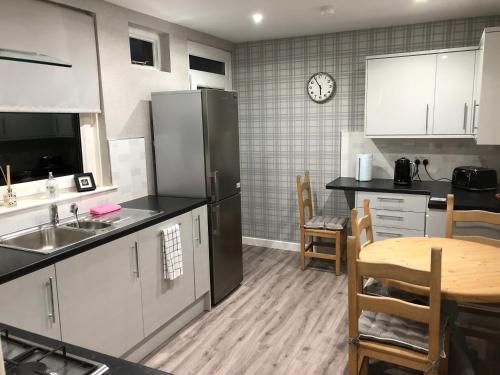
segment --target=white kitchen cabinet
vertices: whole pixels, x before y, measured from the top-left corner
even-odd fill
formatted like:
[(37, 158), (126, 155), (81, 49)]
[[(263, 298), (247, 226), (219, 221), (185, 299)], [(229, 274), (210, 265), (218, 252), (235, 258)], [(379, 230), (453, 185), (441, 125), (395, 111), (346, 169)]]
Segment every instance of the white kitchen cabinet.
[(118, 239), (91, 250), (67, 259), (56, 264), (57, 273), (62, 337), (63, 341), (114, 356), (120, 356), (143, 339), (144, 335), (142, 316), (140, 272), (136, 235), (132, 234)]
[(209, 251), (208, 224), (208, 209), (206, 205), (192, 211), (194, 248), (194, 262), (195, 284), (195, 297), (198, 299), (210, 290), (210, 274)]
[(474, 92), (473, 125), (476, 142), (480, 145), (500, 145), (500, 123), (498, 120), (500, 117), (500, 109), (498, 97), (500, 92), (500, 27), (485, 29), (477, 55), (476, 80), (476, 86)]
[(4, 284), (0, 285), (0, 322), (33, 332), (44, 336), (59, 340), (61, 339), (61, 334), (59, 318), (57, 289), (55, 266), (50, 266)]
[[(401, 237), (421, 237), (425, 235), (426, 225), (426, 216), (428, 200), (428, 195), (388, 193), (356, 191), (356, 205), (359, 217), (363, 216), (363, 201), (367, 198), (370, 202), (370, 210), (372, 218), (374, 241), (382, 240)], [(362, 234), (362, 242), (367, 240)]]
[[(166, 323), (185, 308), (195, 301), (193, 246), (193, 232), (191, 211), (172, 219), (139, 231), (137, 235), (139, 246), (139, 252), (142, 293), (142, 301), (145, 337), (149, 335)], [(176, 224), (180, 224), (183, 265), (183, 275), (173, 280), (165, 280), (163, 272), (161, 237), (161, 230)]]
[(476, 51), (460, 51), (458, 52), (441, 53), (437, 55), (434, 111), (434, 117), (433, 121), (432, 134), (437, 135), (448, 135), (471, 134), (472, 130), (473, 95)]
[(432, 128), (436, 65), (436, 54), (430, 55), (417, 55), (367, 59), (366, 74), (366, 105), (365, 132), (367, 136), (426, 135)]

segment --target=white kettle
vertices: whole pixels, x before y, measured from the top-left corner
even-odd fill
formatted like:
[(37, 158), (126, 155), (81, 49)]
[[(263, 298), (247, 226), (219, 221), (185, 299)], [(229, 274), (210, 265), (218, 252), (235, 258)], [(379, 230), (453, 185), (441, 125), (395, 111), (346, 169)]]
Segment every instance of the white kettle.
[(358, 181), (371, 181), (372, 179), (373, 154), (356, 154), (356, 166), (355, 179)]

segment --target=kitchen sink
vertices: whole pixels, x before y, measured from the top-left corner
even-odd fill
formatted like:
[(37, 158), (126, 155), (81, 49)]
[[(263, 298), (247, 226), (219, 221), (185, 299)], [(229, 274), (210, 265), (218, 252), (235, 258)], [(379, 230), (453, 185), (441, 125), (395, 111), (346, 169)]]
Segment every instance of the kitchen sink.
[(92, 216), (89, 213), (79, 216), (78, 224), (75, 219), (64, 219), (60, 224), (56, 225), (49, 224), (23, 230), (0, 237), (0, 247), (5, 247), (19, 250), (35, 252), (47, 254), (90, 238), (99, 236), (130, 225), (134, 224), (161, 213), (160, 211), (124, 208), (123, 209), (107, 214), (99, 216)]
[(74, 229), (61, 226), (46, 225), (38, 227), (32, 228), (4, 236), (0, 237), (0, 245), (2, 246), (29, 251), (44, 253), (49, 253), (58, 249), (78, 242), (91, 237), (95, 235), (96, 232)]
[(112, 226), (112, 224), (108, 222), (104, 222), (91, 220), (81, 220), (77, 222), (72, 222), (65, 224), (66, 227), (83, 229), (88, 230), (100, 230), (108, 228)]

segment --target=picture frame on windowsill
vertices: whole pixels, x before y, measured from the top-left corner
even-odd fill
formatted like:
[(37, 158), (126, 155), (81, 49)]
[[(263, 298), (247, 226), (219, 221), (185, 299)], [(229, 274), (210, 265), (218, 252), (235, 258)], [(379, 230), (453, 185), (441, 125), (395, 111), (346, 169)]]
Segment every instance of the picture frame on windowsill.
[(74, 179), (76, 187), (77, 192), (83, 192), (92, 191), (96, 189), (96, 186), (94, 178), (92, 173), (88, 173), (79, 173), (74, 175)]

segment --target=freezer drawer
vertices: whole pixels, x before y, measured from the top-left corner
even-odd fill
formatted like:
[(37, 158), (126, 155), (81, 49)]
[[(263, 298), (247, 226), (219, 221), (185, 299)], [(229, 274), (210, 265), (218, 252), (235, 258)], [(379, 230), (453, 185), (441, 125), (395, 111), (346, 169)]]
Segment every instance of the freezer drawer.
[(236, 288), (242, 282), (243, 276), (242, 253), (241, 209), (241, 200), (240, 193), (230, 197), (209, 206), (211, 242), (210, 256), (211, 266), (211, 275), (212, 303), (215, 304)]

